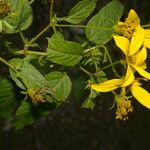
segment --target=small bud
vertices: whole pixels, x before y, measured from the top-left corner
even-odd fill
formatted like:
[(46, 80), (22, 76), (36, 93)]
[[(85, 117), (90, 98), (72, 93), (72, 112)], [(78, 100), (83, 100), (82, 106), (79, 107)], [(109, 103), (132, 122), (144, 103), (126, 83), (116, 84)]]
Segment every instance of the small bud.
[(44, 91), (41, 89), (33, 89), (31, 88), (27, 90), (27, 92), (33, 103), (37, 104), (42, 102), (43, 104), (45, 102), (44, 97)]
[(6, 15), (7, 17), (7, 15), (10, 11), (10, 7), (8, 5), (4, 0), (0, 0), (0, 18), (4, 18)]
[(116, 115), (116, 119), (119, 119), (124, 121), (128, 120), (128, 114), (129, 112), (133, 112), (133, 108), (131, 104), (131, 101), (127, 99), (127, 97), (120, 95), (122, 96), (118, 95), (120, 96), (116, 96), (115, 99), (117, 103), (117, 109), (115, 113)]

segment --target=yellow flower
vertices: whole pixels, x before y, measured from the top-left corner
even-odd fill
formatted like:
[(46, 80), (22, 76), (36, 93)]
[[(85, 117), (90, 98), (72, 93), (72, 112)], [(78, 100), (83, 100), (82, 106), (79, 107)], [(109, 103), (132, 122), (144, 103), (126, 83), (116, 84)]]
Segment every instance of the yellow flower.
[[(121, 49), (125, 56), (125, 61), (128, 67), (129, 66), (132, 70), (133, 72), (137, 71), (139, 74), (145, 78), (149, 79), (150, 81), (150, 73), (149, 73), (143, 69), (146, 69), (146, 65), (145, 61), (147, 57), (147, 51), (145, 47), (143, 47), (140, 51), (141, 44), (143, 41), (141, 37), (142, 35), (140, 36), (139, 32), (135, 34), (137, 38), (133, 37), (131, 38), (131, 42), (126, 38), (122, 36), (119, 36), (115, 35), (114, 38), (116, 45)], [(136, 39), (138, 39), (138, 43), (137, 41)], [(141, 29), (142, 31), (142, 28)]]
[(127, 19), (126, 17), (125, 22), (122, 22), (120, 21), (117, 26), (116, 29), (117, 32), (128, 38), (131, 38), (137, 27), (140, 26), (140, 20), (136, 13), (132, 8), (129, 13)]
[(119, 22), (116, 28), (116, 32), (119, 34), (120, 34), (129, 39), (133, 37), (135, 42), (138, 43), (139, 37), (140, 39), (140, 43), (137, 45), (140, 45), (141, 48), (142, 44), (144, 46), (147, 48), (150, 48), (150, 29), (143, 29), (140, 24), (140, 19), (136, 13), (132, 8), (129, 13), (127, 19), (126, 17), (125, 22)]
[(150, 93), (149, 93), (144, 89), (142, 88), (140, 83), (134, 78), (133, 72), (130, 67), (129, 65), (127, 71), (125, 78), (121, 79), (113, 79), (106, 81), (102, 83), (97, 84), (93, 84), (92, 83), (91, 88), (94, 90), (98, 92), (109, 92), (114, 90), (118, 88), (120, 88), (124, 89), (129, 88), (132, 94), (141, 104), (149, 109), (150, 109)]

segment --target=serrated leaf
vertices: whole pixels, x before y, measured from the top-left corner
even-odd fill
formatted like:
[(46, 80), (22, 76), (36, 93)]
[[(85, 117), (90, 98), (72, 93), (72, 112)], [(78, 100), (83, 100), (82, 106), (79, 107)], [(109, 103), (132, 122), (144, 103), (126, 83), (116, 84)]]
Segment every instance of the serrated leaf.
[(16, 99), (15, 92), (13, 85), (10, 81), (5, 78), (1, 76), (0, 77), (0, 116), (4, 118), (8, 118), (7, 119), (11, 117), (12, 113), (17, 105), (18, 104)]
[(32, 124), (33, 123), (42, 117), (48, 115), (50, 112), (52, 110), (57, 107), (56, 106), (54, 103), (47, 103), (39, 105), (32, 105), (34, 104), (27, 102), (29, 101), (23, 101), (19, 108), (18, 109), (15, 116), (12, 121), (11, 120), (13, 126), (18, 129), (24, 127), (26, 125)]
[(15, 33), (20, 31), (18, 30), (22, 30), (22, 31), (28, 28), (31, 24), (33, 20), (33, 16), (32, 9), (30, 5), (28, 0), (6, 0), (6, 2), (9, 6), (11, 10), (10, 12), (3, 20), (7, 22), (12, 28), (9, 28), (6, 26), (5, 25), (3, 30), (7, 33)]
[(15, 58), (9, 61), (9, 63), (16, 69), (16, 73), (14, 70), (10, 69), (10, 73), (12, 78), (20, 88), (24, 90), (24, 89), (29, 88), (33, 88), (44, 87), (42, 86), (46, 85), (47, 81), (46, 80), (35, 67), (28, 62), (27, 62), (22, 59), (19, 59)]
[(47, 52), (48, 54), (47, 59), (51, 61), (58, 64), (68, 66), (73, 66), (80, 62), (81, 58), (82, 60), (82, 55), (84, 50), (82, 46), (79, 44), (78, 43), (64, 40), (62, 35), (61, 34), (57, 32), (58, 33), (56, 33), (50, 38), (48, 38), (48, 49), (47, 47), (48, 52)]
[(55, 72), (51, 72), (45, 76), (45, 77), (49, 83), (53, 90), (54, 94), (54, 96), (58, 101), (62, 101), (66, 100), (70, 93), (72, 84), (70, 79), (66, 74), (66, 73), (59, 72), (57, 71), (53, 71)]
[(95, 8), (97, 0), (83, 0), (81, 1), (72, 8), (69, 13), (68, 16), (63, 18), (63, 20), (67, 21), (67, 22), (76, 24), (81, 22), (81, 21), (89, 16)]
[(86, 28), (86, 35), (89, 40), (96, 43), (96, 44), (100, 44), (102, 45), (108, 42), (112, 37), (112, 35), (114, 31), (113, 29), (114, 27), (117, 23), (122, 15), (123, 11), (123, 6), (118, 0), (114, 0), (102, 8), (96, 15), (91, 18), (87, 25), (88, 26), (90, 26), (90, 28)]

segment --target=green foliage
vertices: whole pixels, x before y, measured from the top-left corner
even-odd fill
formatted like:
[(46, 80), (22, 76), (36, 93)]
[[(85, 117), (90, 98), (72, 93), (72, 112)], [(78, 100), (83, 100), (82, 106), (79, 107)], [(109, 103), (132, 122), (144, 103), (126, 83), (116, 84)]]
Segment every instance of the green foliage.
[(49, 60), (55, 63), (62, 65), (69, 66), (73, 66), (80, 62), (80, 61), (82, 58), (83, 52), (84, 50), (82, 46), (78, 43), (64, 40), (63, 36), (58, 32), (56, 33), (50, 38), (48, 38), (48, 58), (47, 56), (48, 60)]
[(114, 27), (117, 23), (122, 15), (123, 11), (123, 7), (121, 3), (117, 0), (114, 0), (102, 8), (96, 15), (91, 18), (87, 25), (90, 28), (86, 28), (86, 35), (88, 39), (89, 40), (97, 44), (103, 45), (109, 41), (111, 39), (114, 32)]
[(67, 73), (63, 73), (56, 71), (52, 72), (51, 72), (45, 76), (46, 80), (48, 80), (50, 85), (51, 85), (52, 88), (54, 93), (55, 93), (54, 95), (54, 99), (55, 98), (59, 101), (63, 101), (67, 99), (67, 98), (70, 93), (72, 84), (70, 78), (65, 74)]
[(11, 117), (13, 112), (17, 105), (18, 104), (16, 99), (15, 90), (13, 84), (8, 80), (7, 79), (0, 75), (0, 116), (4, 118), (9, 118)]
[(29, 102), (24, 100), (18, 109), (15, 116), (12, 120), (12, 122), (11, 120), (13, 126), (18, 129), (23, 127), (23, 126), (31, 124), (36, 121), (42, 117), (43, 117), (49, 114), (51, 110), (52, 111), (55, 107), (56, 109), (56, 105), (53, 103), (47, 103), (39, 105), (33, 105), (33, 104)]
[(97, 0), (83, 0), (81, 1), (72, 8), (68, 14), (68, 16), (63, 18), (62, 19), (70, 23), (74, 23), (75, 24), (79, 23), (84, 19), (88, 17), (92, 12), (94, 9), (96, 5)]
[(95, 103), (93, 102), (94, 98), (98, 97), (97, 96), (96, 92), (92, 90), (91, 91), (89, 95), (86, 100), (82, 103), (82, 108), (93, 109), (95, 107)]
[[(33, 18), (31, 3), (32, 2), (36, 3), (36, 1), (20, 0), (6, 0), (3, 8), (0, 9), (0, 32), (2, 32), (0, 43), (0, 61), (8, 67), (3, 69), (5, 73), (9, 67), (8, 77), (10, 76), (9, 80), (0, 75), (0, 116), (7, 119), (11, 120), (12, 125), (16, 128), (21, 128), (35, 122), (41, 118), (51, 114), (53, 110), (58, 108), (62, 103), (69, 102), (68, 96), (69, 97), (84, 101), (81, 105), (82, 108), (93, 109), (96, 104), (94, 99), (99, 95), (91, 88), (93, 84), (104, 82), (107, 78), (107, 73), (110, 74), (115, 73), (115, 75), (120, 77), (117, 73), (115, 64), (119, 64), (122, 68), (122, 61), (112, 60), (108, 50), (113, 45), (109, 45), (115, 29), (123, 12), (123, 5), (118, 0), (114, 0), (109, 3), (93, 16), (91, 15), (95, 8), (98, 0), (82, 0), (74, 6), (66, 16), (59, 18), (56, 16), (57, 12), (54, 12), (53, 5), (53, 0), (52, 0), (50, 8), (50, 16), (48, 25), (43, 30), (33, 37), (31, 37), (29, 26), (32, 24)], [(82, 41), (78, 42), (80, 37), (73, 36), (71, 37), (72, 41), (69, 41), (64, 34), (64, 30), (61, 28), (84, 28), (86, 33), (82, 32)], [(50, 32), (51, 37), (45, 37), (48, 42), (44, 45), (45, 49), (41, 44), (40, 37), (45, 35), (44, 33), (50, 29), (51, 33)], [(87, 20), (90, 15), (91, 17), (86, 25), (85, 25), (83, 20)], [(19, 38), (21, 38), (15, 43), (14, 41)], [(78, 30), (70, 30), (73, 31), (80, 31)], [(14, 82), (15, 88), (14, 87), (12, 82)], [(66, 22), (70, 24), (63, 24)], [(12, 42), (10, 42), (10, 36)], [(107, 68), (110, 71), (106, 71)], [(16, 89), (18, 95), (16, 95)]]
[(27, 62), (22, 59), (15, 58), (9, 61), (12, 66), (15, 69), (10, 69), (10, 73), (12, 78), (21, 89), (30, 88), (38, 88), (46, 85), (47, 83), (46, 79), (45, 79), (35, 67), (28, 62)]
[(6, 0), (6, 2), (10, 8), (10, 11), (8, 15), (3, 19), (4, 21), (4, 27), (3, 25), (4, 29), (4, 32), (9, 33), (14, 33), (25, 30), (26, 29), (31, 25), (33, 19), (32, 10), (32, 9), (30, 5), (28, 0)]

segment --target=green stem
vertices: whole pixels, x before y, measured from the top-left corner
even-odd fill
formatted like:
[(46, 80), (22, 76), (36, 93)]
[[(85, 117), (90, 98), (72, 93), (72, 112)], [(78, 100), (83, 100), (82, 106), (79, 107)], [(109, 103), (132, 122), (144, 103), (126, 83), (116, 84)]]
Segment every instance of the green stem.
[[(52, 19), (53, 12), (53, 8), (54, 0), (50, 0), (51, 4), (50, 9), (50, 23), (39, 33), (33, 38), (28, 42), (26, 46), (33, 44), (40, 36), (41, 38), (41, 35), (47, 31), (51, 26), (51, 24), (53, 17)], [(53, 26), (54, 26), (54, 25), (53, 24)], [(53, 27), (53, 29), (54, 29), (54, 28)]]
[(89, 26), (85, 25), (81, 25), (67, 24), (55, 24), (55, 27), (67, 27), (80, 28), (91, 28), (98, 29), (109, 30), (113, 30), (111, 28), (103, 27)]
[(51, 26), (50, 22), (44, 29), (33, 38), (27, 43), (27, 45), (31, 45), (32, 44), (44, 33), (51, 27)]
[(16, 71), (13, 66), (4, 59), (1, 57), (0, 56), (0, 61), (6, 65), (13, 70)]
[(101, 47), (104, 49), (104, 50), (111, 64), (113, 72), (117, 75), (116, 76), (120, 77), (117, 72), (114, 66), (110, 55), (108, 49), (104, 46)]
[(22, 51), (17, 51), (13, 54), (20, 55), (27, 55), (32, 54), (42, 56), (47, 56), (47, 53), (45, 52), (39, 52), (26, 50), (20, 50)]
[(98, 47), (99, 46), (96, 46), (92, 47), (88, 49), (84, 50), (84, 53), (86, 53)]
[(26, 39), (22, 31), (19, 31), (20, 36), (24, 44), (25, 44), (26, 40)]
[(150, 24), (145, 24), (147, 25), (142, 25), (142, 27), (150, 27)]
[(121, 64), (122, 63), (119, 59), (119, 61), (117, 61), (106, 66), (100, 69), (103, 70), (104, 70), (113, 66), (117, 64)]
[(86, 40), (82, 45), (82, 47), (85, 47), (88, 43)]
[(34, 2), (34, 0), (30, 0), (32, 1), (29, 1), (30, 5)]
[(91, 73), (82, 67), (80, 65), (80, 70), (81, 70), (85, 73), (91, 78), (93, 79), (92, 73)]
[[(50, 20), (52, 20), (53, 18), (53, 10), (54, 0), (50, 0), (51, 5), (50, 6)], [(52, 21), (50, 21), (50, 22), (51, 22)]]

